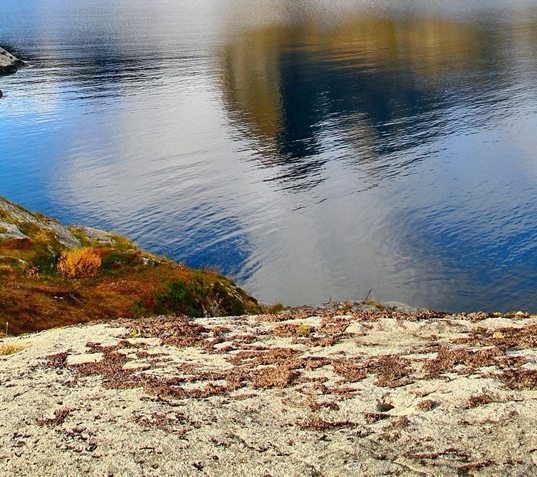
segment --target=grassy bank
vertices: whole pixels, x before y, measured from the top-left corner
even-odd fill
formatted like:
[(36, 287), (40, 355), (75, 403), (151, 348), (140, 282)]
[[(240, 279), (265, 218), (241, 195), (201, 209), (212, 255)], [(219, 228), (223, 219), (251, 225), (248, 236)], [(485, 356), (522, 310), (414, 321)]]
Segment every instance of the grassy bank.
[(213, 271), (192, 269), (165, 258), (139, 250), (136, 245), (125, 237), (85, 227), (65, 227), (55, 220), (27, 210), (0, 197), (0, 328), (3, 332), (7, 321), (9, 334), (17, 334), (94, 320), (167, 314), (182, 314), (191, 316), (239, 315), (259, 311), (258, 302), (228, 279)]

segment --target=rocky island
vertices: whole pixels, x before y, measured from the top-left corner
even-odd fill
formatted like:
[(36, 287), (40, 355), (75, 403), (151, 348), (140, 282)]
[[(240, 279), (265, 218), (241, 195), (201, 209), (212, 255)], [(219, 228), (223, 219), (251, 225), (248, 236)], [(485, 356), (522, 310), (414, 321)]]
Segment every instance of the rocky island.
[(74, 476), (326, 476), (359, 475), (457, 476), (536, 475), (537, 467), (537, 317), (524, 312), (451, 314), (412, 308), (398, 303), (348, 302), (291, 308), (261, 305), (231, 281), (211, 271), (197, 271), (140, 250), (124, 237), (84, 226), (65, 227), (58, 222), (0, 198), (0, 326), (7, 326), (0, 340), (0, 474), (23, 476), (69, 475)]
[(25, 64), (24, 62), (13, 55), (11, 53), (0, 47), (0, 74), (8, 74), (16, 72), (20, 68)]

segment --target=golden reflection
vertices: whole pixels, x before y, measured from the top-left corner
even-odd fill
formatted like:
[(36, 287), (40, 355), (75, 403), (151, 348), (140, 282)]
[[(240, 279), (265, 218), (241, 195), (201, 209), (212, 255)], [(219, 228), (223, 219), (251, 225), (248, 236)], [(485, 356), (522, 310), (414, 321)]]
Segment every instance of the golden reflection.
[(405, 19), (406, 20), (374, 19), (357, 23), (348, 23), (333, 31), (327, 41), (327, 45), (334, 53), (334, 60), (340, 62), (356, 60), (368, 65), (385, 68), (391, 65), (404, 63), (408, 67), (424, 72), (435, 73), (449, 67), (457, 68), (461, 61), (479, 56), (479, 35), (470, 24), (456, 23), (445, 20), (423, 18)]
[[(461, 77), (458, 73), (475, 74), (484, 68), (492, 68), (500, 61), (505, 72), (505, 62), (516, 60), (505, 56), (505, 47), (495, 49), (494, 45), (514, 41), (527, 42), (526, 49), (532, 51), (537, 43), (537, 14), (524, 20), (512, 19), (513, 27), (504, 24), (497, 31), (489, 25), (443, 17), (409, 15), (378, 17), (365, 14), (324, 21), (317, 14), (302, 18), (298, 21), (285, 22), (277, 15), (273, 15), (272, 21), (259, 21), (257, 26), (240, 29), (234, 24), (230, 40), (221, 53), (223, 99), (231, 121), (241, 132), (260, 142), (263, 150), (271, 154), (277, 149), (278, 135), (284, 130), (288, 116), (295, 113), (287, 109), (289, 104), (295, 104), (286, 97), (290, 72), (296, 75), (317, 75), (316, 70), (306, 71), (301, 69), (321, 64), (321, 71), (330, 83), (328, 87), (337, 88), (359, 95), (360, 90), (352, 91), (353, 81), (359, 89), (361, 81), (396, 81), (392, 86), (383, 86), (396, 92), (392, 99), (386, 93), (378, 101), (397, 102), (397, 90), (406, 86), (397, 84), (397, 74), (401, 74), (412, 83), (411, 87), (430, 97), (432, 103), (439, 99), (447, 87), (456, 88)], [(357, 109), (359, 129), (365, 128), (359, 136), (371, 137), (369, 111)]]
[(242, 124), (247, 125), (246, 133), (260, 139), (266, 145), (270, 145), (280, 128), (281, 108), (281, 101), (279, 89), (280, 81), (278, 63), (281, 45), (278, 28), (265, 28), (256, 31), (251, 35), (243, 37), (240, 42), (228, 45), (222, 55), (222, 84), (225, 103), (235, 125)]

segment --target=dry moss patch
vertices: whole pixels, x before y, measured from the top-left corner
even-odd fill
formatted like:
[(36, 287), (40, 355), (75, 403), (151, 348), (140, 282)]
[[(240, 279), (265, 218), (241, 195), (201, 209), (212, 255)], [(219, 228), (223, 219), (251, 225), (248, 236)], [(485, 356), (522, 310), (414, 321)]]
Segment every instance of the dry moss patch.
[(0, 356), (5, 356), (13, 354), (18, 352), (22, 350), (28, 346), (27, 344), (19, 343), (4, 343), (0, 344)]

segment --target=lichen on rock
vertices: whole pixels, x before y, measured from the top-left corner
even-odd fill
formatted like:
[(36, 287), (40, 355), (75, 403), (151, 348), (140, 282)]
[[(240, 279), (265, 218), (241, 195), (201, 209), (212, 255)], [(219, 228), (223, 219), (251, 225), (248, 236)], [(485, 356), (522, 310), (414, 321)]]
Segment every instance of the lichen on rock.
[(0, 233), (0, 238), (5, 239), (23, 239), (29, 237), (21, 231), (25, 224), (31, 224), (41, 229), (48, 231), (54, 235), (59, 243), (68, 248), (81, 247), (80, 241), (70, 232), (68, 228), (62, 225), (57, 221), (35, 213), (28, 211), (23, 208), (8, 201), (4, 198), (0, 197), (0, 226), (7, 230)]

